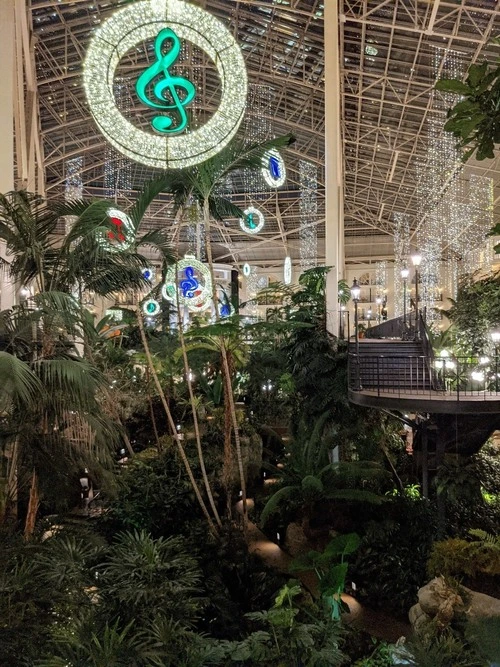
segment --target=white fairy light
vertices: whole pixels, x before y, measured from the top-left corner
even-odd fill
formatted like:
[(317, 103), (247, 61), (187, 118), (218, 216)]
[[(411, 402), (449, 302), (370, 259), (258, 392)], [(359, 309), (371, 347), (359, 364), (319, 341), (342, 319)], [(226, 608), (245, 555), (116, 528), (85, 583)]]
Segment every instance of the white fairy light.
[(284, 270), (283, 268), (284, 276), (284, 284), (287, 285), (291, 284), (292, 280), (292, 266), (291, 257), (287, 256), (284, 261)]
[(311, 162), (299, 160), (300, 200), (299, 204), (300, 220), (299, 230), (300, 250), (300, 266), (303, 271), (315, 267), (317, 263), (317, 214), (318, 210), (317, 203), (318, 171), (316, 166)]
[[(82, 176), (83, 160), (82, 156), (77, 156), (77, 157), (66, 160), (65, 165), (66, 178), (65, 181), (65, 201), (72, 201), (81, 200), (83, 193), (83, 183)], [(65, 216), (64, 221), (65, 233), (68, 234), (79, 216)]]
[[(401, 213), (395, 213), (394, 218), (394, 315), (398, 317), (404, 314), (404, 291), (405, 293), (404, 281), (401, 275), (401, 270), (409, 268), (410, 242), (410, 230), (409, 215)], [(406, 312), (409, 312), (410, 284), (407, 279), (406, 290)]]
[[(199, 7), (179, 0), (142, 0), (116, 10), (95, 32), (89, 46), (83, 69), (84, 87), (91, 112), (101, 132), (116, 149), (133, 160), (159, 169), (184, 168), (206, 160), (219, 152), (234, 136), (242, 120), (246, 104), (247, 78), (244, 60), (238, 45), (231, 33), (218, 19)], [(204, 125), (185, 134), (162, 136), (136, 127), (118, 110), (113, 90), (114, 76), (121, 59), (140, 44), (156, 38), (161, 30), (171, 27), (179, 38), (194, 44), (207, 54), (215, 65), (220, 79), (221, 97), (218, 109)]]
[(240, 218), (240, 228), (246, 233), (251, 235), (256, 234), (262, 230), (265, 223), (265, 219), (263, 213), (258, 209), (253, 206), (251, 206), (244, 210), (244, 218)]
[(279, 188), (285, 183), (286, 177), (286, 168), (285, 163), (279, 151), (275, 149), (270, 149), (272, 150), (266, 151), (262, 159), (263, 166), (261, 170), (262, 175), (266, 183), (273, 188)]

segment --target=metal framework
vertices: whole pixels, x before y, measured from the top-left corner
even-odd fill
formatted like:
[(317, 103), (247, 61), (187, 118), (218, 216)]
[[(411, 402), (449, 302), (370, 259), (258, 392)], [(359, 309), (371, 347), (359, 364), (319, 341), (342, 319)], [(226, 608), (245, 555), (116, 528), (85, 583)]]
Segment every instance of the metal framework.
[[(395, 213), (409, 213), (413, 231), (418, 227), (416, 196), (416, 161), (426, 149), (426, 125), (431, 109), (436, 74), (432, 63), (436, 52), (456, 51), (465, 66), (484, 57), (495, 58), (497, 49), (488, 44), (491, 37), (500, 32), (499, 0), (461, 0), (457, 2), (434, 0), (340, 0), (343, 143), (344, 156), (346, 256), (352, 261), (386, 258), (391, 248)], [(285, 187), (277, 191), (262, 190), (257, 201), (266, 214), (266, 228), (250, 240), (241, 232), (237, 221), (216, 227), (214, 239), (216, 259), (226, 262), (252, 262), (262, 266), (279, 267), (288, 253), (297, 262), (299, 255), (299, 159), (308, 159), (318, 166), (318, 220), (318, 258), (324, 257), (324, 118), (324, 79), (323, 0), (199, 0), (200, 4), (230, 26), (242, 47), (251, 83), (268, 87), (271, 101), (269, 117), (264, 119), (274, 135), (292, 131), (298, 139), (287, 155), (288, 180)], [(63, 196), (66, 159), (77, 156), (83, 157), (82, 180), (85, 194), (102, 196), (105, 192), (104, 168), (110, 154), (89, 113), (82, 88), (81, 67), (91, 30), (126, 0), (31, 0), (29, 18), (32, 22), (41, 133), (47, 196)], [(174, 227), (167, 197), (159, 199), (148, 213), (147, 225)], [(130, 170), (132, 191), (120, 192), (121, 205), (134, 198), (134, 191), (155, 172), (133, 163)], [(497, 174), (499, 165), (498, 160), (467, 166), (464, 172)], [(242, 208), (252, 203), (243, 191), (243, 180), (233, 180), (231, 194)], [(202, 106), (213, 107), (214, 81), (208, 72)], [(126, 64), (131, 72), (145, 61), (146, 51), (131, 55)], [(495, 189), (495, 210), (500, 200), (500, 190)], [(138, 102), (130, 97), (131, 113)], [(172, 235), (182, 241), (182, 232)]]

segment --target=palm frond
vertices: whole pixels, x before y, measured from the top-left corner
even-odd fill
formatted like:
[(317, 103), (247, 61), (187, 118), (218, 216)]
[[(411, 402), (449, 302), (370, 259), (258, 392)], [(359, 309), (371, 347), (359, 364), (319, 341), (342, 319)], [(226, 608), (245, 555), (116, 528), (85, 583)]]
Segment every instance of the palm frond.
[(0, 391), (0, 409), (2, 412), (9, 408), (10, 404), (14, 403), (26, 410), (35, 403), (43, 390), (42, 384), (36, 374), (30, 369), (29, 365), (8, 352), (0, 351), (0, 376), (2, 379), (2, 385)]

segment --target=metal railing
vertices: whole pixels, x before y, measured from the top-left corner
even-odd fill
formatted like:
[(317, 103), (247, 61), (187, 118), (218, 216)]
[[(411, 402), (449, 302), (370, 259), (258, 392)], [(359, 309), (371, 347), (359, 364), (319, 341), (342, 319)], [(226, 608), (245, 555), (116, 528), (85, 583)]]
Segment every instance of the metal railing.
[(354, 353), (349, 353), (348, 369), (349, 389), (356, 391), (374, 392), (378, 395), (393, 395), (402, 397), (412, 395), (449, 398), (458, 401), (471, 398), (477, 399), (500, 398), (500, 357), (443, 357), (434, 358), (427, 355), (368, 354), (362, 353), (358, 356)]

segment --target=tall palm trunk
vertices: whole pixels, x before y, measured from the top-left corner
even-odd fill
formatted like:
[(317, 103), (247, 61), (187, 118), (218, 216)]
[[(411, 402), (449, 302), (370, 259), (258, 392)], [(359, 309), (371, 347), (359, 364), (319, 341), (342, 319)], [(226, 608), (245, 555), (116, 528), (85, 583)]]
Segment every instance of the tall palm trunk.
[(37, 514), (40, 503), (40, 499), (38, 483), (38, 477), (34, 468), (33, 470), (30, 491), (28, 508), (25, 522), (24, 535), (25, 539), (28, 540), (32, 537), (35, 527)]
[(217, 535), (217, 530), (204, 501), (181, 442), (164, 392), (155, 369), (145, 333), (141, 312), (137, 309), (137, 320), (141, 338), (145, 351), (149, 368), (165, 411), (173, 438), (176, 444), (179, 455), (182, 461), (190, 481), (196, 497), (204, 515), (207, 520), (210, 530)]
[(12, 443), (7, 445), (6, 458), (7, 462), (6, 467), (6, 475), (4, 479), (0, 481), (2, 485), (0, 503), (0, 525), (9, 522), (15, 522), (17, 518), (18, 476), (19, 442), (17, 438)]
[[(179, 324), (178, 330), (184, 364), (184, 368), (188, 389), (190, 401), (198, 455), (203, 480), (207, 495), (216, 521), (219, 527), (222, 527), (222, 523), (214, 500), (212, 491), (206, 471), (202, 446), (195, 400), (192, 385), (185, 341), (180, 315), (180, 307), (177, 299), (177, 304)], [(178, 288), (176, 291), (178, 295)]]
[[(221, 519), (214, 500), (212, 491), (206, 470), (202, 445), (195, 399), (193, 391), (183, 328), (179, 300), (179, 288), (176, 277), (176, 306), (177, 310), (179, 338), (181, 346), (184, 368), (193, 419), (193, 424), (199, 462), (203, 480), (208, 499), (218, 526), (222, 527)], [(180, 229), (180, 220), (184, 211), (180, 210), (177, 222)]]
[[(246, 488), (246, 483), (241, 449), (241, 445), (234, 398), (232, 390), (232, 377), (226, 349), (224, 339), (221, 339), (221, 347), (222, 363), (229, 408), (232, 422), (238, 468), (240, 479), (243, 514), (243, 529), (246, 536), (248, 528), (248, 514)], [(208, 198), (205, 198), (203, 208), (206, 237), (207, 254), (212, 282), (212, 295), (215, 311), (215, 316), (218, 321), (219, 314), (216, 285), (214, 278), (213, 263), (210, 234), (210, 218)]]

